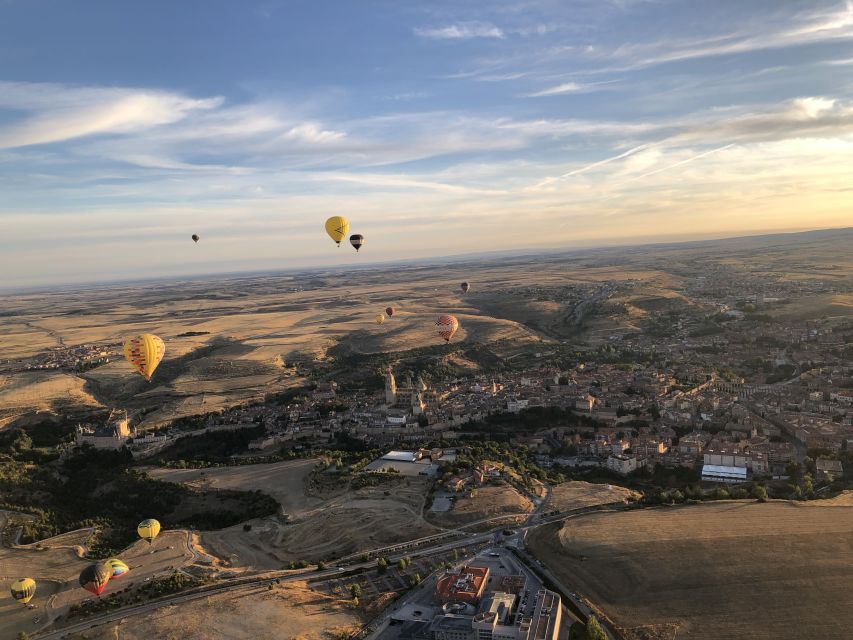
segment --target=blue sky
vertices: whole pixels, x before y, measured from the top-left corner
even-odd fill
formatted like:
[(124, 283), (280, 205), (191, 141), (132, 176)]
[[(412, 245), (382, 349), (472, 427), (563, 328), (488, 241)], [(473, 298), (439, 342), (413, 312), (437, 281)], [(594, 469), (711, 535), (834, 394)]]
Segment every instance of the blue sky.
[[(371, 1), (157, 2), (0, 0), (0, 285), (10, 286), (253, 269), (330, 265), (519, 248), (587, 246), (853, 225), (853, 2), (649, 0)], [(361, 254), (337, 249), (322, 233), (324, 219), (345, 214), (368, 241)], [(198, 246), (188, 240), (193, 232), (203, 236)]]

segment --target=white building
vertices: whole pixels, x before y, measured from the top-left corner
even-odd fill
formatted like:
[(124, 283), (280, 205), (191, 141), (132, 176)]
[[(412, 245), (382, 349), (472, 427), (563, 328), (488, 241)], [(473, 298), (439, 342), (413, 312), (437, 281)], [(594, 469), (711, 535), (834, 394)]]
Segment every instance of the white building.
[(605, 464), (606, 468), (622, 475), (626, 475), (634, 471), (638, 468), (638, 462), (636, 457), (632, 455), (613, 455), (608, 457)]

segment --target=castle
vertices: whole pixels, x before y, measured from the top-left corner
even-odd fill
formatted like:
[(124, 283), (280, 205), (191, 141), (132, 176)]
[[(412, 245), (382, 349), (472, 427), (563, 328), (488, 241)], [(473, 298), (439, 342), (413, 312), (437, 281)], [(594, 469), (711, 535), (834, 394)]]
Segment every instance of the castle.
[(91, 445), (98, 449), (120, 449), (126, 445), (131, 435), (128, 426), (128, 416), (126, 410), (112, 410), (104, 426), (80, 425), (76, 426), (75, 441), (76, 446)]
[(385, 380), (385, 404), (388, 409), (395, 409), (409, 411), (416, 416), (422, 415), (426, 408), (426, 399), (428, 387), (419, 375), (414, 384), (408, 374), (403, 384), (398, 387), (394, 374), (389, 366)]

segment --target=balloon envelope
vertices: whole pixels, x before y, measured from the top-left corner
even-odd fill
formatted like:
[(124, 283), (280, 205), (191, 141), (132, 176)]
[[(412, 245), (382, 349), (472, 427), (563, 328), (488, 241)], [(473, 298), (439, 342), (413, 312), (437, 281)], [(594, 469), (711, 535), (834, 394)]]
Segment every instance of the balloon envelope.
[(392, 317), (396, 312), (396, 311), (393, 307), (390, 307), (386, 308), (385, 312), (387, 316)]
[(79, 579), (80, 586), (96, 595), (100, 595), (105, 588), (112, 574), (111, 568), (105, 563), (98, 563), (87, 566), (80, 574)]
[(13, 598), (25, 604), (29, 602), (34, 597), (36, 590), (36, 581), (30, 578), (24, 578), (13, 582), (10, 586), (10, 591)]
[(151, 544), (160, 532), (161, 527), (160, 523), (155, 519), (146, 519), (139, 523), (137, 530), (139, 537), (146, 540)]
[(470, 288), (470, 284), (467, 282), (463, 282), (459, 285), (463, 293), (467, 293)]
[(196, 243), (198, 242), (200, 238), (197, 234), (194, 234), (191, 236), (193, 241)]
[(453, 315), (442, 315), (437, 319), (435, 324), (437, 333), (448, 343), (458, 329), (459, 325), (458, 321)]
[(346, 217), (340, 216), (333, 216), (328, 219), (325, 224), (325, 228), (328, 235), (339, 245), (341, 241), (345, 238), (349, 230), (349, 223)]
[(378, 314), (375, 318), (375, 322), (380, 325), (384, 323), (386, 317), (382, 314)]
[(129, 568), (126, 563), (116, 558), (112, 558), (105, 561), (105, 562), (110, 568), (112, 572), (111, 579), (119, 578), (129, 572)]
[(350, 236), (350, 242), (354, 248), (358, 251), (363, 245), (365, 241), (363, 235), (359, 234), (355, 234)]
[(137, 370), (144, 377), (150, 381), (155, 370), (162, 360), (165, 353), (165, 345), (162, 339), (152, 334), (143, 334), (126, 340), (124, 347), (124, 356)]

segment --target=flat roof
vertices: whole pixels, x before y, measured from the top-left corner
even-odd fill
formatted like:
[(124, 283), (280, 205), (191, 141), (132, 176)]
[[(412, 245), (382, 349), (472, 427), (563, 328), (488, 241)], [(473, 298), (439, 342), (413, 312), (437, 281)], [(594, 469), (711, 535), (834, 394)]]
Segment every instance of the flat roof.
[(730, 478), (741, 478), (746, 479), (747, 475), (747, 471), (746, 467), (739, 467), (723, 465), (716, 465), (706, 464), (703, 465), (702, 474), (704, 476), (710, 476)]
[(384, 460), (389, 460), (405, 462), (413, 462), (415, 459), (415, 452), (407, 451), (391, 451), (381, 457)]

